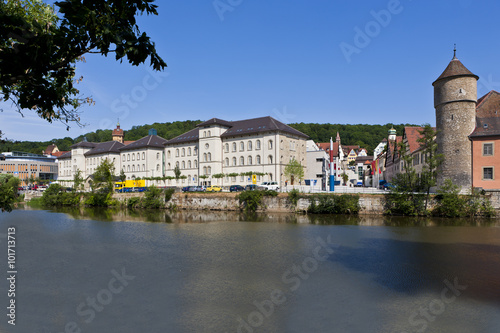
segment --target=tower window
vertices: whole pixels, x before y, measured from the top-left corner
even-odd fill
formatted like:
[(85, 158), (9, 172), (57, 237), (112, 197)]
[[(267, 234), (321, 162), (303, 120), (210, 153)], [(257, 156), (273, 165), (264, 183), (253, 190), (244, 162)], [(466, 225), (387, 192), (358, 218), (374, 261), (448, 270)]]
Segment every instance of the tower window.
[(451, 120), (454, 120), (454, 115), (451, 115)]

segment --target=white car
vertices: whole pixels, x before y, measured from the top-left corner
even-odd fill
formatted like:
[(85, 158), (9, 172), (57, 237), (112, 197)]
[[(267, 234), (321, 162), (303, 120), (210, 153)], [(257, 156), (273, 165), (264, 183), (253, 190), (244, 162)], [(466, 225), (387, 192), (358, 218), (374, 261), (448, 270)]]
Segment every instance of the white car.
[(269, 190), (277, 191), (279, 190), (279, 186), (277, 182), (264, 182), (258, 187)]

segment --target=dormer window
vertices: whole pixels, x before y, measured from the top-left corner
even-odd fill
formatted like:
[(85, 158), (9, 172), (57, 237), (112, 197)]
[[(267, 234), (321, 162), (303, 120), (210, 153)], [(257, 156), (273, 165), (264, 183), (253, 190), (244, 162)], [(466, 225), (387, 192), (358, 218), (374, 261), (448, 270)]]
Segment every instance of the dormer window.
[(484, 129), (487, 129), (488, 128), (488, 124), (484, 123), (483, 126)]

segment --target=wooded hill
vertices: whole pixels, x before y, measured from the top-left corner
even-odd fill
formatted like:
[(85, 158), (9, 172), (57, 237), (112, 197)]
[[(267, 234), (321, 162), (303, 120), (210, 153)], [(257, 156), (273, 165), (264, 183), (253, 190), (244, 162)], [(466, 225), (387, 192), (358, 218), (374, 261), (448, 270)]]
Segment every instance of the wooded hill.
[[(290, 126), (306, 134), (316, 142), (329, 142), (331, 136), (335, 141), (336, 133), (339, 132), (342, 145), (358, 145), (363, 148), (367, 149), (369, 154), (372, 154), (374, 148), (381, 142), (383, 138), (387, 138), (389, 129), (393, 126), (397, 131), (397, 135), (402, 135), (404, 126), (418, 126), (420, 125), (404, 124), (394, 125), (390, 124), (378, 125), (354, 124), (355, 125), (343, 124), (291, 123)], [(0, 152), (20, 151), (40, 154), (51, 144), (55, 144), (62, 151), (70, 150), (70, 146), (81, 141), (86, 137), (88, 142), (103, 142), (112, 140), (112, 130), (97, 130), (75, 138), (68, 137), (40, 142), (36, 141), (14, 141), (6, 139), (0, 142)], [(125, 130), (125, 141), (135, 141), (147, 135), (149, 130), (153, 128), (157, 130), (158, 135), (166, 139), (170, 139), (175, 137), (194, 128), (201, 120), (189, 120), (187, 121), (181, 121), (162, 123), (156, 123), (148, 125), (134, 126), (131, 129)]]

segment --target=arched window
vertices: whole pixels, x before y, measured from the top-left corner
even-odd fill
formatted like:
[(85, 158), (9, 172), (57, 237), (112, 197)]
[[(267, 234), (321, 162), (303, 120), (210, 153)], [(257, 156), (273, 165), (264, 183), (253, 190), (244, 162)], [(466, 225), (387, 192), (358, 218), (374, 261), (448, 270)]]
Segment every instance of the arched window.
[(188, 169), (191, 169), (192, 165), (191, 160), (188, 160)]
[[(143, 151), (142, 155), (142, 159), (145, 160), (145, 154)], [(158, 158), (158, 157), (157, 156), (157, 158)]]
[(198, 163), (197, 160), (194, 160), (194, 167), (197, 168), (198, 167)]
[(206, 137), (206, 133), (207, 134), (205, 130), (203, 133), (203, 137)]
[(207, 167), (205, 167), (207, 166), (203, 167), (203, 174), (206, 175), (207, 175)]
[(273, 175), (271, 172), (269, 175), (269, 180), (272, 181), (273, 181)]
[(170, 160), (171, 156), (171, 152), (169, 149), (167, 152), (167, 158), (169, 158)]
[(160, 166), (161, 165), (157, 164), (156, 169), (156, 171), (160, 171)]
[(232, 161), (232, 165), (235, 166), (236, 166), (237, 161), (236, 157), (233, 157)]
[(185, 148), (182, 148), (182, 152), (181, 156), (184, 157), (185, 155)]
[(248, 165), (252, 165), (252, 156), (248, 156), (247, 162), (248, 160)]
[(256, 150), (260, 150), (261, 148), (261, 144), (260, 140), (257, 140), (256, 143)]
[(137, 171), (140, 171), (140, 165), (138, 163), (137, 167)]
[(235, 152), (236, 152), (237, 148), (237, 144), (235, 143), (233, 143), (232, 146), (232, 151)]
[(211, 175), (211, 168), (209, 165), (207, 168), (207, 175)]
[(128, 165), (127, 168), (127, 172), (130, 172), (130, 165)]
[(273, 159), (272, 155), (269, 155), (268, 158), (268, 163), (271, 164), (273, 163)]
[(135, 172), (135, 165), (132, 165), (132, 172)]
[(176, 149), (176, 157), (179, 157), (179, 149)]
[(259, 165), (261, 164), (261, 159), (260, 155), (257, 155), (256, 158), (256, 164)]
[(191, 156), (191, 149), (189, 146), (188, 151), (188, 156)]
[(185, 169), (185, 161), (182, 161), (182, 169)]
[(167, 169), (170, 170), (171, 168), (171, 163), (168, 163), (167, 165)]
[(252, 141), (248, 141), (247, 144), (247, 150), (251, 151), (252, 149)]
[(176, 164), (176, 167), (179, 167), (179, 162), (177, 160)]
[(207, 162), (207, 153), (204, 153), (203, 156), (203, 162)]
[(211, 135), (211, 131), (209, 130), (207, 134), (209, 138)]
[(242, 142), (244, 141), (240, 142), (240, 151), (244, 151), (244, 142)]
[(225, 163), (224, 164), (226, 167), (229, 166), (229, 159), (227, 158), (225, 158)]
[(132, 154), (132, 161), (136, 160), (135, 159), (135, 154)]
[(137, 160), (140, 160), (140, 153), (137, 153)]
[(244, 158), (242, 155), (240, 158), (240, 165), (244, 165)]
[(145, 171), (145, 164), (142, 164), (142, 171)]
[(227, 142), (225, 145), (225, 152), (228, 153), (229, 151), (229, 145)]
[(270, 140), (268, 142), (268, 149), (272, 149), (273, 147), (273, 142), (274, 141)]
[(193, 151), (193, 155), (196, 156), (197, 156), (197, 147), (194, 147)]
[(209, 163), (211, 160), (211, 155), (210, 151), (207, 155)]
[[(160, 153), (157, 153), (156, 158), (158, 161), (160, 158)], [(144, 152), (143, 154), (143, 160), (144, 158)]]
[(122, 160), (124, 163), (126, 159), (125, 154), (124, 156), (123, 154)]
[(194, 183), (198, 182), (197, 181), (197, 177), (195, 174), (193, 178), (194, 178)]

